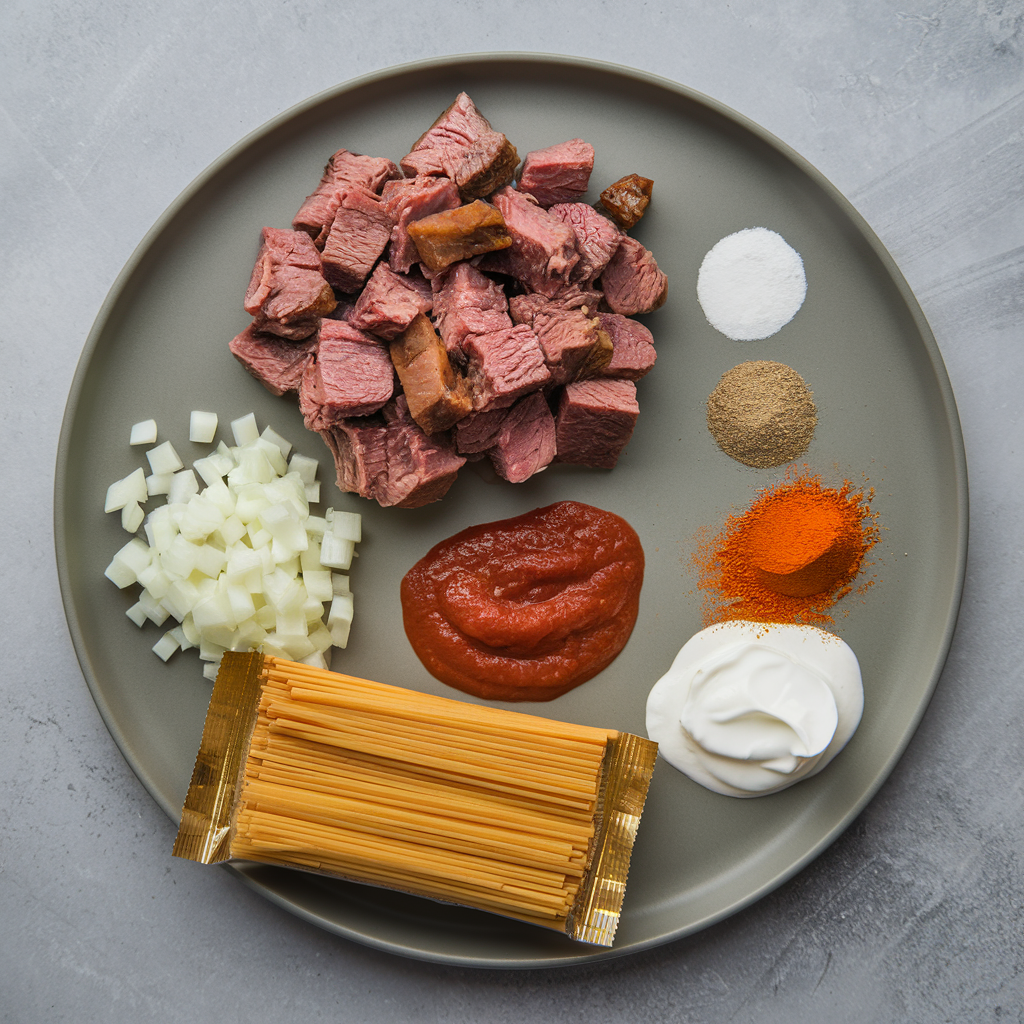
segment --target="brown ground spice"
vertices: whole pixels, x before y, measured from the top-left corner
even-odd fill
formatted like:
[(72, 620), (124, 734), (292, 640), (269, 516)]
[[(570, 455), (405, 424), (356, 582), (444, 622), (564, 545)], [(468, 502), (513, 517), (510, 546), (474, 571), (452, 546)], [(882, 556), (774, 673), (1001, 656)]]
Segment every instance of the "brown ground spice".
[(746, 512), (728, 517), (720, 534), (701, 537), (693, 559), (698, 572), (698, 587), (703, 593), (703, 625), (740, 619), (753, 621), (826, 625), (834, 622), (828, 612), (838, 600), (850, 592), (867, 553), (880, 539), (875, 515), (869, 508), (873, 490), (854, 491), (854, 485), (845, 480), (840, 488), (825, 488), (819, 477), (804, 471), (762, 491)]
[(804, 455), (810, 443), (818, 419), (812, 393), (799, 373), (784, 364), (771, 361), (748, 361), (738, 365), (723, 375), (707, 402), (707, 421), (709, 429), (721, 449), (732, 458), (750, 467), (767, 468), (782, 465)]

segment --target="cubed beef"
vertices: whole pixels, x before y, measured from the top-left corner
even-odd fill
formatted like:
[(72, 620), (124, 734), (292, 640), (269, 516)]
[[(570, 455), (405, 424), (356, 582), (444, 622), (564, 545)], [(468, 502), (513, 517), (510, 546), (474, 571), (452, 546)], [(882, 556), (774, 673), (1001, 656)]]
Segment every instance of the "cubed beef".
[(293, 339), (306, 338), (315, 331), (320, 318), (335, 308), (335, 297), (322, 271), (320, 255), (307, 234), (298, 231), (263, 227), (261, 245), (244, 299), (244, 309), (257, 320), (254, 325), (257, 330)]
[(307, 428), (317, 432), (344, 418), (367, 415), (378, 410), (391, 398), (394, 388), (394, 370), (387, 351), (380, 340), (341, 321), (323, 320), (315, 356), (304, 372), (299, 389), (299, 403)]
[(472, 405), (464, 380), (453, 371), (443, 343), (427, 317), (421, 313), (412, 320), (408, 328), (390, 343), (390, 355), (404, 392), (410, 415), (425, 432), (431, 434), (448, 429), (471, 411)]
[(409, 225), (408, 232), (415, 245), (421, 261), (433, 272), (440, 272), (452, 264), (485, 253), (507, 248), (511, 245), (511, 238), (505, 227), (504, 220), (497, 208), (480, 200), (459, 207), (427, 216)]
[(522, 482), (551, 463), (556, 453), (555, 423), (544, 394), (535, 392), (514, 403), (498, 429), (494, 444), (488, 453), (498, 475), (512, 483)]
[(561, 203), (551, 207), (549, 212), (573, 228), (576, 239), (576, 249), (581, 256), (571, 276), (574, 281), (589, 283), (598, 277), (605, 268), (620, 243), (622, 232), (613, 222), (585, 203)]
[(503, 422), (509, 413), (511, 407), (493, 407), (471, 413), (457, 423), (453, 435), (457, 451), (461, 454), (473, 456), (487, 451), (495, 445)]
[(550, 383), (550, 372), (545, 363), (542, 349), (533, 330), (524, 324), (480, 335), (471, 334), (463, 341), (463, 350), (467, 358), (467, 376), (475, 410), (492, 406), (499, 407), (509, 405), (517, 398)]
[(653, 180), (634, 174), (630, 174), (617, 181), (600, 193), (601, 204), (618, 224), (627, 230), (633, 227), (642, 217), (651, 199), (653, 188)]
[(324, 318), (334, 320), (349, 321), (354, 313), (356, 302), (349, 296), (343, 296), (337, 299), (337, 304), (334, 310)]
[(508, 301), (502, 288), (470, 264), (463, 262), (454, 265), (431, 282), (434, 296), (433, 317), (450, 356), (462, 359), (462, 344), (469, 334), (484, 334), (513, 326), (508, 314)]
[(566, 383), (577, 378), (584, 367), (606, 363), (611, 355), (610, 339), (601, 337), (600, 325), (596, 317), (590, 317), (578, 309), (564, 309), (552, 303), (541, 305), (531, 305), (529, 323), (540, 343), (546, 364), (551, 374), (551, 383), (556, 385)]
[(340, 491), (354, 493), (366, 498), (374, 498), (379, 488), (379, 481), (387, 475), (387, 429), (382, 418), (378, 415), (362, 419), (342, 420), (319, 431), (335, 460), (337, 485)]
[(582, 139), (576, 138), (544, 149), (531, 152), (526, 155), (517, 188), (534, 196), (542, 207), (547, 208), (555, 204), (571, 202), (586, 193), (594, 163), (594, 148)]
[(376, 267), (359, 296), (347, 319), (356, 328), (370, 332), (383, 339), (390, 340), (396, 337), (406, 329), (416, 316), (430, 310), (433, 302), (431, 286), (418, 272), (406, 275), (394, 272), (387, 263), (381, 262)]
[(403, 508), (416, 508), (442, 498), (454, 482), (459, 470), (466, 460), (455, 452), (451, 437), (446, 433), (427, 435), (412, 418), (404, 395), (400, 395), (383, 409), (383, 414), (387, 427), (387, 476), (379, 478), (373, 495), (382, 506), (395, 506)]
[(601, 327), (610, 337), (612, 344), (611, 360), (605, 366), (594, 371), (593, 376), (618, 378), (636, 381), (645, 375), (654, 365), (656, 358), (652, 335), (645, 325), (616, 313), (599, 313), (598, 317)]
[(350, 187), (361, 186), (375, 193), (379, 192), (386, 181), (401, 177), (401, 170), (389, 159), (364, 156), (342, 149), (335, 153), (327, 163), (320, 183), (315, 191), (303, 203), (293, 221), (292, 227), (309, 234), (314, 240), (318, 249), (322, 249), (335, 216), (342, 194)]
[(534, 198), (507, 186), (493, 196), (494, 203), (503, 215), (512, 243), (509, 248), (483, 257), (480, 264), (482, 268), (510, 275), (525, 284), (528, 290), (550, 296), (565, 286), (579, 258), (575, 245), (575, 232), (571, 227), (536, 204)]
[(408, 272), (419, 257), (415, 244), (409, 236), (408, 229), (409, 224), (423, 217), (443, 211), (457, 208), (461, 203), (457, 186), (449, 178), (421, 175), (414, 178), (400, 179), (386, 183), (382, 192), (382, 204), (393, 223), (389, 259), (392, 269), (404, 273)]
[(651, 252), (635, 239), (624, 235), (618, 247), (601, 276), (600, 281), (608, 307), (614, 312), (628, 316), (651, 312), (659, 308), (667, 298), (668, 286), (667, 277), (659, 268)]
[(526, 293), (512, 296), (509, 300), (509, 309), (513, 322), (531, 324), (537, 312), (547, 312), (553, 309), (580, 310), (586, 314), (593, 315), (603, 300), (603, 294), (595, 289), (582, 289), (575, 285), (571, 285), (550, 296), (533, 293)]
[(322, 257), (324, 275), (333, 286), (344, 292), (354, 292), (362, 287), (388, 242), (392, 228), (391, 220), (376, 194), (361, 186), (354, 186), (343, 193), (324, 246)]
[(515, 148), (504, 135), (493, 130), (466, 93), (462, 92), (415, 144), (410, 152), (400, 163), (406, 175), (444, 175), (456, 183), (464, 200), (482, 198), (512, 180), (519, 159)]
[(316, 344), (315, 336), (296, 342), (289, 341), (272, 334), (259, 334), (251, 325), (229, 342), (229, 349), (250, 374), (258, 380), (272, 393), (279, 396), (288, 392), (298, 391), (304, 369), (311, 360)]
[(556, 420), (556, 444), (558, 461), (600, 468), (613, 468), (632, 435), (639, 412), (635, 383), (625, 380), (588, 380), (568, 384), (561, 395)]

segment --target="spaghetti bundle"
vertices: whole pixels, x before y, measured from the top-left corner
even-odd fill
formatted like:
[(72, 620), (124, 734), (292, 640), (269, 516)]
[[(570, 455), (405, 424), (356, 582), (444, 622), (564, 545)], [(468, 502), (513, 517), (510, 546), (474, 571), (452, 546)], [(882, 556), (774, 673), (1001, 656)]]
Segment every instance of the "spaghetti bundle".
[(240, 859), (286, 865), (465, 905), (553, 928), (585, 941), (610, 945), (618, 918), (632, 845), (653, 766), (656, 745), (636, 736), (471, 704), (333, 673), (269, 656), (228, 653), (221, 665), (174, 854), (205, 862)]

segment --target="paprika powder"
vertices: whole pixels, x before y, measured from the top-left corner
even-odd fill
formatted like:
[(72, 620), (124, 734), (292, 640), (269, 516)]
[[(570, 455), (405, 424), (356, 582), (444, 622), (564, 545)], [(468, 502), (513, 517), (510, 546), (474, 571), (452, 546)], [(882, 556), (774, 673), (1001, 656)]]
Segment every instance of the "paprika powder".
[(719, 534), (702, 542), (694, 556), (700, 588), (704, 593), (704, 626), (723, 621), (740, 620), (821, 625), (834, 622), (827, 611), (849, 591), (862, 566), (863, 558), (878, 540), (878, 530), (869, 505), (874, 492), (854, 489), (854, 484), (845, 480), (840, 488), (826, 488), (819, 477), (805, 471), (761, 492), (746, 513), (729, 517)]

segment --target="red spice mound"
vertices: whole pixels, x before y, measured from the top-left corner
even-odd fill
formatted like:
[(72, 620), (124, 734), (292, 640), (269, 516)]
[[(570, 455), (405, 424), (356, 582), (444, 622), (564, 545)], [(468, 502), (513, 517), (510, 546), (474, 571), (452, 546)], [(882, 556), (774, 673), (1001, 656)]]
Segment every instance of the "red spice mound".
[(765, 489), (745, 513), (728, 518), (721, 533), (703, 542), (693, 557), (698, 571), (698, 586), (704, 592), (703, 625), (732, 620), (819, 624), (832, 624), (828, 610), (849, 591), (862, 566), (864, 556), (878, 540), (878, 530), (869, 506), (874, 492), (856, 491), (848, 480), (838, 489), (824, 487), (819, 477), (805, 473)]

